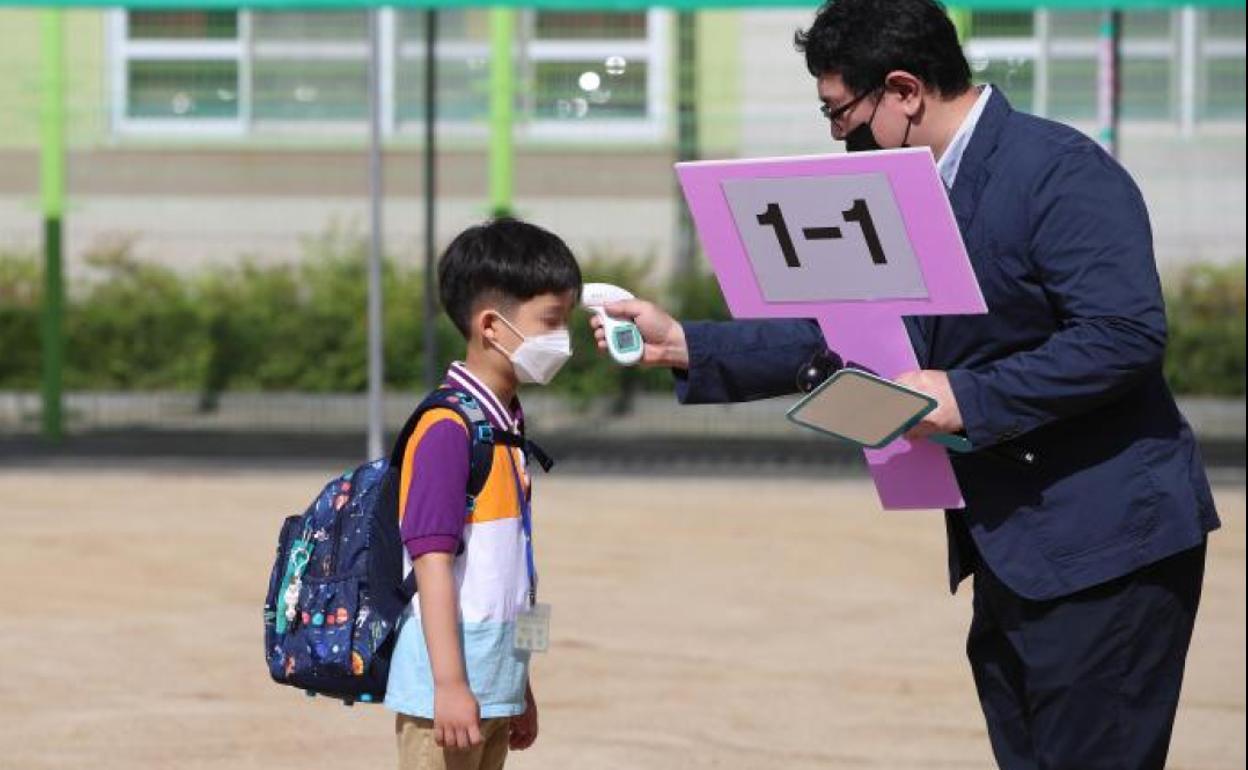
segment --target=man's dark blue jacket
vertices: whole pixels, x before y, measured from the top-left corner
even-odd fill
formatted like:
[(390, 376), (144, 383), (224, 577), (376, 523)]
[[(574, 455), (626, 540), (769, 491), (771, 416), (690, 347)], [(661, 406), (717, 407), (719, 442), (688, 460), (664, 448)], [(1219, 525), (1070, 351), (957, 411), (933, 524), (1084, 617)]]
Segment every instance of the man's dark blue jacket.
[[(921, 368), (947, 370), (974, 453), (954, 457), (954, 467), (968, 507), (947, 513), (952, 588), (975, 567), (975, 551), (1013, 592), (1033, 600), (1056, 598), (1097, 585), (1199, 544), (1219, 523), (1197, 445), (1162, 376), (1166, 321), (1147, 213), (1141, 194), (1129, 175), (1093, 141), (1071, 128), (1016, 111), (995, 87), (966, 148), (951, 194), (952, 205), (990, 312), (985, 315), (906, 319)], [(691, 367), (678, 378), (677, 393), (684, 404), (740, 401), (794, 392), (797, 370), (825, 344), (816, 324), (804, 321), (686, 322)]]

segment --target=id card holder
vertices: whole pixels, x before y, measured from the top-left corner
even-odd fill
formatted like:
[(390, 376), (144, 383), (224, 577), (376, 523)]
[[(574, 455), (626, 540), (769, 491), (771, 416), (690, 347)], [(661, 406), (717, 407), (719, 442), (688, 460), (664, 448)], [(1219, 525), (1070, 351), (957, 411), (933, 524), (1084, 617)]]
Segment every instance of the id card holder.
[(542, 603), (537, 603), (532, 606), (520, 611), (516, 619), (514, 648), (518, 650), (542, 653), (547, 652), (549, 645), (549, 636), (551, 605)]

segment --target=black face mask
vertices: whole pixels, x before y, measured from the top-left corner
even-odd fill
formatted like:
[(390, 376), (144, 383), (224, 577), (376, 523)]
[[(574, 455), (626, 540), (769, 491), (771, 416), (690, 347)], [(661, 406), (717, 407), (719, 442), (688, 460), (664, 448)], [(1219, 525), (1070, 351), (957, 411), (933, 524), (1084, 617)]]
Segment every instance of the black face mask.
[(851, 153), (878, 150), (883, 149), (878, 143), (871, 128), (870, 122), (864, 122), (848, 134), (844, 139), (846, 150)]
[[(847, 134), (844, 140), (847, 152), (855, 152), (872, 151), (884, 149), (877, 141), (871, 127), (879, 107), (880, 102), (877, 101), (870, 118)], [(901, 147), (908, 147), (908, 138), (912, 124), (909, 118)]]

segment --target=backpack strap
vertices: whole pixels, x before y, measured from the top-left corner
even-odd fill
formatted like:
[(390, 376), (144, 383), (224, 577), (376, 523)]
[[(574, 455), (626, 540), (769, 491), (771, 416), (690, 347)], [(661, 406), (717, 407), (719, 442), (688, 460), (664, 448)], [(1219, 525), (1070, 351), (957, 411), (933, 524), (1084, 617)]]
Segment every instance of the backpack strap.
[(391, 467), (400, 467), (407, 443), (423, 415), (432, 409), (443, 408), (455, 412), (468, 430), (470, 443), (468, 495), (474, 499), (484, 487), (492, 468), (494, 446), (499, 444), (521, 449), (527, 458), (537, 461), (544, 472), (548, 472), (556, 465), (553, 459), (540, 445), (520, 434), (494, 429), (479, 402), (469, 394), (448, 386), (442, 386), (430, 393), (415, 410), (397, 437), (390, 459)]
[(480, 404), (471, 395), (450, 387), (443, 386), (434, 390), (418, 405), (397, 437), (390, 459), (391, 467), (401, 467), (406, 447), (420, 420), (426, 413), (434, 409), (446, 409), (455, 413), (469, 434), (469, 477), (466, 491), (470, 505), (484, 487), (492, 468), (495, 435), (502, 432), (495, 431)]
[[(493, 451), (496, 433), (480, 405), (471, 395), (447, 386), (443, 386), (434, 390), (419, 404), (398, 434), (390, 456), (390, 468), (401, 468), (407, 444), (423, 416), (429, 411), (440, 408), (452, 411), (464, 425), (469, 435), (469, 478), (465, 489), (467, 509), (471, 511), (491, 472), (493, 460)], [(406, 601), (416, 594), (417, 588), (414, 570), (403, 581), (400, 590)]]
[(466, 490), (470, 505), (484, 487), (492, 468), (495, 430), (480, 403), (468, 393), (449, 387), (440, 387), (432, 392), (421, 405), (424, 411), (435, 408), (446, 408), (456, 413), (467, 429), (470, 441), (469, 452), (469, 477)]
[(535, 442), (521, 435), (509, 432), (495, 431), (494, 443), (521, 449), (528, 459), (537, 461), (543, 471), (548, 473), (555, 466), (555, 460)]

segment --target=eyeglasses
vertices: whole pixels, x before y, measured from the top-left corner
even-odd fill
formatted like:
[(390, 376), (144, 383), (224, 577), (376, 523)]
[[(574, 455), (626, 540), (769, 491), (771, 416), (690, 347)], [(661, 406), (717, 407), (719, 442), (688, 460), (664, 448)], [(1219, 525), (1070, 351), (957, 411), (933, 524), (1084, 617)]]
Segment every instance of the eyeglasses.
[(880, 89), (875, 89), (861, 94), (842, 106), (834, 109), (825, 103), (820, 105), (819, 109), (822, 116), (831, 122), (838, 122), (842, 120), (844, 116), (866, 98), (876, 93)]

